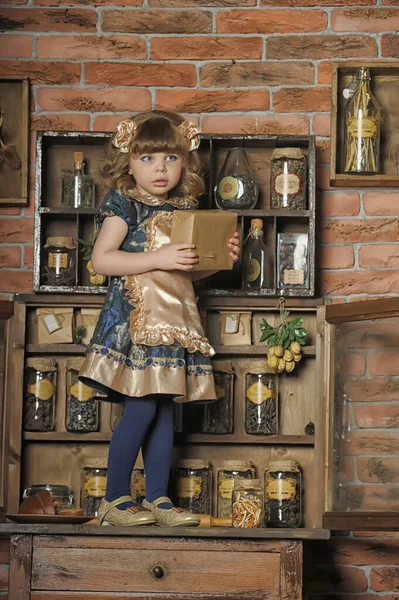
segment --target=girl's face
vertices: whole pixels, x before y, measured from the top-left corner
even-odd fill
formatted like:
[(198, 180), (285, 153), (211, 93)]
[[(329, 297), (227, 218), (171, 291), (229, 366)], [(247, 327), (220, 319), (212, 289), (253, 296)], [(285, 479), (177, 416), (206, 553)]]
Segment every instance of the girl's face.
[(154, 152), (156, 153), (138, 155), (132, 156), (130, 160), (130, 169), (135, 180), (138, 191), (147, 193), (163, 199), (167, 198), (170, 191), (177, 186), (180, 180), (182, 171), (183, 161), (182, 157), (175, 153), (161, 152)]

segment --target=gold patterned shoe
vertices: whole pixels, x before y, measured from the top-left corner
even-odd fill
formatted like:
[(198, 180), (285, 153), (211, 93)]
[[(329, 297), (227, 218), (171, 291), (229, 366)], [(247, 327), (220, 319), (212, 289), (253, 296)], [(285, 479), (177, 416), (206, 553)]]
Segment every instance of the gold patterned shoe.
[(104, 499), (101, 501), (98, 512), (98, 523), (101, 525), (128, 526), (151, 525), (156, 524), (156, 517), (149, 511), (142, 507), (138, 507), (134, 506), (124, 510), (120, 510), (115, 507), (125, 502), (133, 501), (130, 496), (123, 496), (113, 501), (109, 502)]
[(147, 509), (152, 511), (152, 513), (156, 520), (157, 525), (169, 527), (195, 527), (200, 525), (200, 518), (186, 510), (174, 507), (170, 509), (163, 509), (158, 507), (158, 505), (166, 502), (171, 503), (171, 500), (167, 497), (160, 497), (151, 503), (145, 500), (142, 502), (142, 506)]

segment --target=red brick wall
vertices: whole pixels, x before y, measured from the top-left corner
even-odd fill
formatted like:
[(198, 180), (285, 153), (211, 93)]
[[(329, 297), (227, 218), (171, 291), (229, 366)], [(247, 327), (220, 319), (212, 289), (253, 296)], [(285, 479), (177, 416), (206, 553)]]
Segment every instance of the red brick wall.
[[(332, 60), (385, 58), (399, 58), (399, 15), (398, 0), (210, 0), (115, 0), (111, 5), (102, 0), (3, 0), (0, 21), (4, 33), (0, 37), (0, 74), (27, 74), (31, 79), (32, 173), (34, 168), (34, 139), (36, 129), (108, 130), (126, 113), (153, 108), (177, 110), (198, 117), (205, 132), (225, 132), (315, 134), (318, 139), (318, 205), (321, 225), (319, 243), (321, 294), (338, 302), (399, 293), (399, 280), (396, 269), (399, 264), (399, 205), (395, 191), (333, 190), (328, 185), (330, 85)], [(307, 595), (309, 599), (352, 600), (399, 600), (399, 545), (397, 535), (364, 535), (346, 534), (326, 543), (308, 545)], [(0, 208), (0, 296), (32, 289), (33, 192), (28, 209)]]

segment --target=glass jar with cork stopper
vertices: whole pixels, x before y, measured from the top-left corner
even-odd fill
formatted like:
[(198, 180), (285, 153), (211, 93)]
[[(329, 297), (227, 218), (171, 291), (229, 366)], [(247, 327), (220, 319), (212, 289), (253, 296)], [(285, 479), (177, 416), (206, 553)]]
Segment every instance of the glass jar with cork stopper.
[(84, 158), (82, 152), (74, 152), (74, 174), (63, 177), (62, 182), (62, 201), (63, 205), (72, 208), (92, 208), (95, 204), (94, 196), (95, 188), (93, 179), (84, 173)]
[(43, 248), (43, 258), (42, 271), (41, 275), (43, 284), (58, 286), (69, 286), (75, 284), (76, 270), (76, 245), (72, 237), (57, 236), (47, 238), (46, 243)]

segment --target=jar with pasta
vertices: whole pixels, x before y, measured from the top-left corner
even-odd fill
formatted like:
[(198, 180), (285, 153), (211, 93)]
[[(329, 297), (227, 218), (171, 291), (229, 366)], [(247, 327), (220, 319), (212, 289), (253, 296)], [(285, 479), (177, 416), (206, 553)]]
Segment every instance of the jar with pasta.
[(278, 431), (278, 412), (277, 389), (277, 383), (276, 376), (266, 373), (248, 373), (246, 376), (246, 393), (245, 416), (245, 429), (247, 434), (254, 435), (275, 435)]
[(212, 473), (209, 461), (197, 459), (187, 459), (179, 462), (175, 471), (175, 480), (176, 498), (177, 506), (181, 508), (186, 509), (196, 514), (211, 514), (211, 508)]
[(84, 515), (96, 517), (98, 513), (98, 509), (102, 500), (105, 496), (106, 492), (107, 476), (107, 463), (106, 459), (88, 459), (83, 467), (82, 473), (81, 494), (81, 509), (83, 507)]
[(94, 395), (94, 390), (78, 380), (78, 375), (84, 360), (83, 356), (78, 358), (72, 358), (67, 360), (67, 388), (66, 411), (66, 430), (70, 432), (79, 433), (97, 432), (99, 423), (98, 416), (98, 403)]
[(23, 415), (25, 431), (52, 431), (54, 428), (55, 407), (56, 397), (57, 367), (55, 359), (41, 358), (29, 358), (26, 363)]
[(238, 528), (259, 528), (263, 526), (263, 490), (259, 479), (240, 479), (235, 481), (233, 493), (233, 515), (232, 526)]
[(265, 473), (265, 526), (270, 527), (293, 528), (300, 527), (302, 522), (301, 489), (302, 489), (301, 476), (301, 472), (298, 461), (289, 460), (287, 461), (271, 461), (268, 468)]
[(221, 372), (215, 371), (214, 376), (216, 393), (218, 401), (205, 404), (201, 432), (211, 434), (222, 434), (231, 433), (233, 429), (233, 373)]
[(131, 483), (131, 494), (133, 501), (140, 505), (141, 505), (142, 501), (146, 499), (146, 487), (145, 472), (141, 452), (137, 459), (132, 472)]
[(233, 492), (235, 481), (242, 479), (255, 479), (255, 469), (249, 461), (244, 461), (226, 460), (221, 463), (217, 475), (217, 517), (232, 517), (232, 504)]

